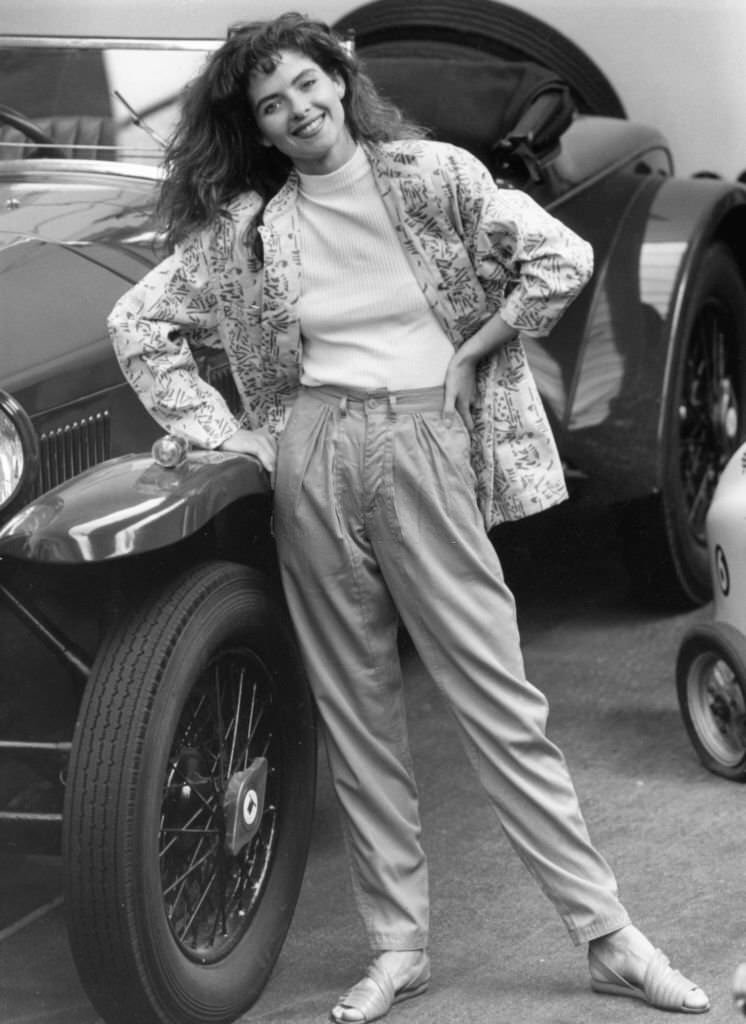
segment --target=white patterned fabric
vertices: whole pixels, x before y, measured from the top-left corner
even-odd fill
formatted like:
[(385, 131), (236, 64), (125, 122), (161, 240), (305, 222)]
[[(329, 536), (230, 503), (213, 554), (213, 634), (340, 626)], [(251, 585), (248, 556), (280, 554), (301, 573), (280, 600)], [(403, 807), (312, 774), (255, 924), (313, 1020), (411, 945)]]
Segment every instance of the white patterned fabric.
[[(367, 147), (376, 182), (422, 292), (456, 349), (496, 312), (521, 333), (479, 367), (472, 447), (478, 502), (487, 528), (505, 520), (515, 520), (558, 503), (567, 496), (560, 458), (519, 336), (545, 337), (589, 278), (594, 264), (591, 247), (521, 191), (498, 188), (484, 166), (463, 149), (430, 140), (407, 140)], [(294, 173), (266, 206), (259, 229), (263, 246), (262, 264), (253, 255), (254, 224), (262, 203), (253, 192), (239, 196), (213, 224), (192, 234), (118, 301), (107, 322), (123, 373), (161, 427), (203, 448), (217, 448), (241, 425), (281, 432), (298, 388), (302, 346), (298, 313), (301, 267), (297, 210), (298, 176)], [(223, 348), (226, 354), (245, 410), (239, 425), (219, 393), (200, 378), (191, 348), (199, 345)]]

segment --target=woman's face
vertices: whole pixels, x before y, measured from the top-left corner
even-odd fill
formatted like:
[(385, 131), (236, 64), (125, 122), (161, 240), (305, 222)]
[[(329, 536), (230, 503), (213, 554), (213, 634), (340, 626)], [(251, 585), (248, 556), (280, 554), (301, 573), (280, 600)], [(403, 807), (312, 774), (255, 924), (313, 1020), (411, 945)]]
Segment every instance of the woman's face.
[(275, 70), (268, 74), (258, 71), (251, 72), (249, 84), (249, 98), (263, 144), (275, 147), (288, 157), (299, 171), (309, 174), (329, 173), (343, 165), (353, 154), (355, 146), (347, 128), (342, 104), (345, 88), (343, 78), (328, 75), (310, 58), (295, 50), (282, 50)]

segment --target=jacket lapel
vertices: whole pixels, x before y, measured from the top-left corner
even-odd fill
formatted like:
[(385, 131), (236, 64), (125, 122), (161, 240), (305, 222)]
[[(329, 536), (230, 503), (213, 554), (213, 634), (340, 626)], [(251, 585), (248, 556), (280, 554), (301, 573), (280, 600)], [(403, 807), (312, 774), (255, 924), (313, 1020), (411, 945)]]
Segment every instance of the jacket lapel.
[(259, 228), (264, 250), (262, 309), (262, 339), (266, 354), (284, 366), (297, 363), (300, 351), (300, 328), (298, 314), (298, 303), (301, 285), (301, 275), (298, 222), (296, 206), (298, 178), (292, 173), (286, 184), (268, 203), (264, 212), (263, 224)]

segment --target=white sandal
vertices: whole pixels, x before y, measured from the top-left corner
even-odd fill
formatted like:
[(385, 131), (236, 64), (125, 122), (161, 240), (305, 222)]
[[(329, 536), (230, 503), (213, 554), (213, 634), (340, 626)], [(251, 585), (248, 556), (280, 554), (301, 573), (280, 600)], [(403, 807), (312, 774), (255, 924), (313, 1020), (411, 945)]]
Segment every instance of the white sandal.
[[(429, 985), (431, 973), (429, 957), (423, 951), (422, 958), (412, 979), (396, 990), (392, 978), (378, 960), (373, 961), (367, 970), (365, 977), (341, 997), (330, 1013), (330, 1020), (337, 1024), (368, 1024), (385, 1016), (394, 1004), (423, 994)], [(347, 1016), (343, 1014), (348, 1009), (361, 1016)], [(334, 1012), (341, 1009), (342, 1013)]]
[(591, 987), (594, 992), (638, 998), (657, 1008), (687, 1013), (703, 1013), (710, 1009), (709, 1001), (701, 1007), (689, 1007), (685, 1001), (688, 994), (700, 987), (675, 970), (670, 967), (670, 960), (657, 948), (647, 964), (642, 986), (630, 982), (603, 962), (597, 954), (590, 952), (588, 958), (591, 975)]

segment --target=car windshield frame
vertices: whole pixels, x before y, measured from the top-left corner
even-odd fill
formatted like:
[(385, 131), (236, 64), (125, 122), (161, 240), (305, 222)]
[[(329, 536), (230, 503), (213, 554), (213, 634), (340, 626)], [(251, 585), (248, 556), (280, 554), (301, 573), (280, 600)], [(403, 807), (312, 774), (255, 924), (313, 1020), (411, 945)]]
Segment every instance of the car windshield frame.
[[(48, 142), (29, 137), (13, 123), (0, 118), (0, 168), (11, 161), (37, 159), (93, 159), (160, 167), (165, 146), (179, 119), (180, 101), (187, 87), (212, 52), (224, 43), (224, 39), (169, 39), (157, 37), (73, 37), (0, 34), (0, 106), (4, 114), (18, 114), (50, 138)], [(97, 133), (95, 145), (90, 144), (90, 133)], [(85, 75), (85, 81), (76, 81), (76, 74)]]

